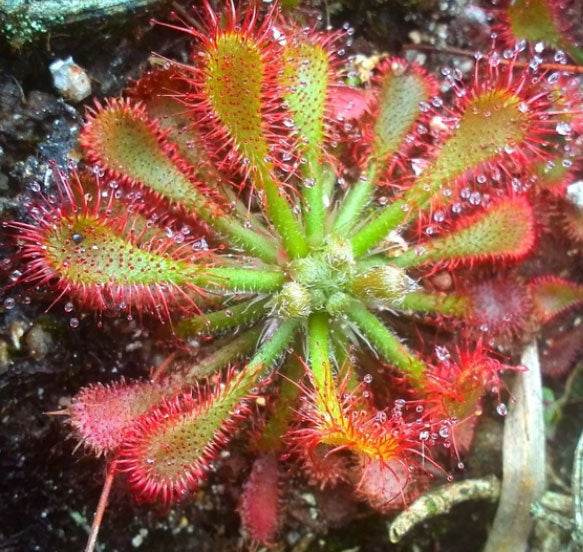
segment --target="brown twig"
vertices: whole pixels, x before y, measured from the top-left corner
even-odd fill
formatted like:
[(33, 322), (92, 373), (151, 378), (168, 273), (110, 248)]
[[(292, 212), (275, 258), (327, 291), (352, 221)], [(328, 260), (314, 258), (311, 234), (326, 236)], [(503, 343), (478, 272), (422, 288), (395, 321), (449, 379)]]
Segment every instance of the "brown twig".
[[(402, 50), (409, 51), (417, 51), (440, 54), (474, 58), (475, 56), (474, 52), (452, 47), (438, 47), (422, 44), (404, 44)], [(583, 74), (583, 66), (579, 65), (567, 65), (555, 63), (542, 63), (537, 67), (542, 70), (555, 71), (562, 71)], [(514, 60), (499, 59), (501, 65), (512, 65), (518, 68), (527, 68), (530, 63)]]

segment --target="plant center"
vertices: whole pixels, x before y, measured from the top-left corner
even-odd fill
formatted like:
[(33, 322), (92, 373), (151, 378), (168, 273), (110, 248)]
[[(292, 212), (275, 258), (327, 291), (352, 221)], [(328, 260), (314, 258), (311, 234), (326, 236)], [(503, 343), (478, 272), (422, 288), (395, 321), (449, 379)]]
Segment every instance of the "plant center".
[(290, 261), (286, 269), (289, 279), (284, 285), (282, 289), (272, 300), (272, 310), (274, 314), (283, 317), (304, 317), (315, 311), (330, 310), (329, 302), (346, 295), (355, 272), (355, 262), (351, 247), (349, 242), (329, 239), (321, 247), (305, 257)]

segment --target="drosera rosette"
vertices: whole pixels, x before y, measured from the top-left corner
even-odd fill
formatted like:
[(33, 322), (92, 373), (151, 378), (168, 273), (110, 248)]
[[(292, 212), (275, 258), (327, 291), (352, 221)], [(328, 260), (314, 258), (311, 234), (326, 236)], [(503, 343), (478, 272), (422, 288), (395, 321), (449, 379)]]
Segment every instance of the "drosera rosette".
[[(249, 406), (259, 394), (266, 403), (265, 420), (253, 424), (251, 451), (259, 456), (245, 489), (254, 489), (257, 470), (279, 467), (278, 459), (306, 444), (305, 469), (324, 486), (347, 481), (376, 508), (401, 507), (426, 484), (426, 464), (438, 474), (439, 451), (453, 447), (438, 429), (471, 418), (500, 369), (484, 350), (435, 367), (424, 346), (411, 346), (420, 314), (439, 325), (476, 320), (483, 305), (471, 299), (468, 285), (435, 292), (425, 280), (444, 268), (463, 278), (477, 266), (517, 265), (532, 251), (538, 237), (532, 207), (522, 188), (512, 186), (512, 179), (531, 174), (536, 163), (547, 161), (565, 138), (556, 128), (564, 109), (548, 82), (530, 71), (500, 64), (494, 52), (478, 62), (470, 85), (455, 81), (453, 107), (436, 95), (435, 80), (419, 68), (394, 58), (378, 67), (367, 108), (351, 120), (353, 130), (338, 128), (339, 98), (354, 100), (339, 83), (343, 74), (340, 36), (297, 27), (272, 7), (263, 15), (254, 4), (238, 8), (230, 0), (222, 17), (205, 1), (197, 12), (197, 25), (182, 22), (177, 28), (194, 39), (189, 63), (167, 60), (133, 84), (126, 97), (99, 102), (89, 110), (80, 143), (98, 175), (56, 173), (60, 198), (28, 204), (32, 222), (6, 223), (15, 233), (28, 284), (51, 287), (58, 299), (68, 297), (90, 310), (153, 315), (184, 341), (203, 338), (199, 363), (186, 371), (170, 368), (161, 379), (81, 390), (70, 411), (73, 425), (96, 453), (108, 452), (109, 474), (88, 549), (93, 545), (113, 475), (123, 473), (138, 500), (169, 502), (186, 498), (203, 485), (208, 467), (242, 427), (242, 418), (261, 416)], [(366, 378), (349, 351), (356, 347), (390, 368), (409, 392), (378, 405), (359, 381)], [(256, 505), (241, 504), (244, 523), (254, 540), (271, 542), (282, 522), (248, 515)], [(421, 129), (438, 109), (443, 109), (443, 130), (428, 137)], [(486, 195), (480, 176), (496, 172), (498, 185)], [(355, 169), (351, 139), (357, 134), (364, 140)], [(346, 171), (360, 169), (360, 176), (349, 187), (339, 181)], [(395, 379), (388, 377), (380, 397), (390, 397)], [(102, 416), (119, 411), (121, 422), (108, 425)], [(384, 477), (381, 496), (370, 494), (378, 477)], [(97, 413), (86, 403), (96, 398), (105, 406)], [(420, 404), (436, 405), (420, 415), (412, 408)], [(119, 428), (116, 442), (104, 440), (114, 427)], [(89, 442), (89, 434), (96, 431), (101, 440)], [(184, 221), (196, 231), (182, 232)], [(436, 434), (431, 444), (421, 436)], [(422, 162), (411, 160), (411, 150)]]

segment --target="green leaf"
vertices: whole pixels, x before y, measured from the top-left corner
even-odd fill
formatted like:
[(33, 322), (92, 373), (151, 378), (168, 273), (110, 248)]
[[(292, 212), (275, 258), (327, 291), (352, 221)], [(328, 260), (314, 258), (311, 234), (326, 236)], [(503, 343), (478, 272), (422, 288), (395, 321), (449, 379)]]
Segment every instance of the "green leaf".
[(392, 259), (393, 264), (403, 267), (418, 266), (427, 262), (450, 261), (476, 262), (489, 258), (498, 258), (515, 259), (527, 253), (534, 244), (534, 225), (532, 209), (525, 199), (503, 199), (486, 211), (480, 213), (466, 221), (455, 231), (444, 236), (422, 244)]
[(283, 54), (283, 74), (281, 81), (285, 91), (284, 98), (288, 105), (293, 123), (293, 128), (298, 131), (300, 137), (305, 137), (305, 141), (300, 138), (299, 149), (314, 148), (321, 150), (324, 138), (324, 125), (325, 111), (329, 82), (329, 65), (328, 52), (319, 44), (300, 41), (294, 42), (285, 48)]
[(217, 37), (216, 41), (205, 53), (206, 64), (205, 71), (204, 90), (211, 106), (241, 155), (253, 167), (263, 166), (269, 154), (268, 144), (266, 139), (262, 111), (264, 107), (262, 103), (264, 82), (266, 69), (261, 51), (256, 41), (238, 33), (224, 33)]

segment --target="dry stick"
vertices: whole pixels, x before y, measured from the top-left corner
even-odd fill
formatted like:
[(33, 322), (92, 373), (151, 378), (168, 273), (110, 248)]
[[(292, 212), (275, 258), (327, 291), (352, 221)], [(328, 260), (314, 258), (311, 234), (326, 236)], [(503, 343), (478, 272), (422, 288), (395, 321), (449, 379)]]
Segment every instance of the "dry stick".
[(471, 500), (485, 500), (489, 502), (496, 502), (500, 494), (500, 483), (494, 475), (490, 475), (481, 479), (468, 479), (439, 487), (430, 491), (419, 498), (405, 510), (400, 513), (392, 522), (389, 527), (389, 538), (392, 543), (397, 543), (416, 525), (436, 516), (448, 514), (455, 505)]
[(572, 534), (572, 540), (579, 548), (583, 547), (583, 459), (583, 432), (582, 432), (575, 450), (571, 486), (572, 484), (573, 508), (574, 530)]
[(503, 447), (503, 479), (500, 500), (494, 522), (483, 552), (523, 552), (527, 549), (528, 541), (533, 522), (530, 513), (530, 505), (540, 500), (545, 488), (545, 433), (542, 402), (542, 387), (539, 358), (536, 342), (531, 342), (524, 351), (520, 362), (528, 369), (518, 374), (511, 391), (517, 402), (511, 407), (504, 426)]
[[(440, 54), (476, 58), (474, 52), (452, 47), (444, 47), (442, 48), (429, 45), (419, 44), (405, 44), (402, 48), (406, 51), (417, 51)], [(579, 65), (567, 65), (555, 63), (542, 63), (537, 67), (542, 70), (561, 71), (583, 74), (583, 66)], [(501, 59), (499, 61), (501, 65), (511, 65), (518, 68), (528, 68), (530, 63), (518, 61), (513, 59), (509, 60)]]
[(91, 527), (86, 547), (84, 552), (94, 552), (100, 527), (107, 504), (113, 483), (116, 472), (117, 465), (117, 461), (113, 461), (109, 466), (104, 484), (97, 507)]

